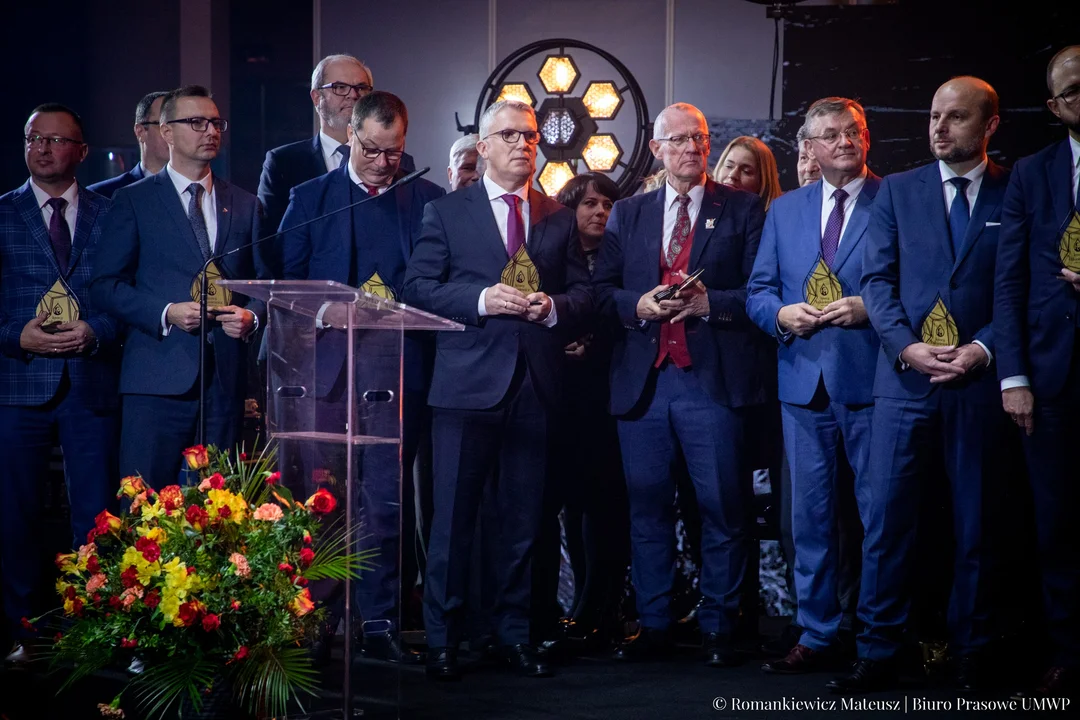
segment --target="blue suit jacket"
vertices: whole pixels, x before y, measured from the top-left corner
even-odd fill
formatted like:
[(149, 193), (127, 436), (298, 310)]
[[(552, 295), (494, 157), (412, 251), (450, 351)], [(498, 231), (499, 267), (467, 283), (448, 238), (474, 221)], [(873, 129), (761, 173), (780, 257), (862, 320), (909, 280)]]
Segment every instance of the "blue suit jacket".
[(502, 400), (508, 391), (520, 354), (524, 355), (539, 397), (551, 408), (561, 401), (564, 346), (575, 338), (593, 307), (588, 269), (578, 239), (573, 212), (531, 188), (529, 192), (530, 228), (526, 249), (539, 271), (540, 289), (551, 297), (558, 320), (552, 329), (511, 316), (478, 316), (478, 301), (483, 289), (500, 282), (502, 272), (509, 259), (482, 181), (429, 203), (425, 208), (422, 229), (406, 273), (404, 300), (412, 305), (466, 325), (465, 331), (436, 333), (436, 357), (428, 404), (439, 408), (490, 409)]
[[(873, 204), (868, 241), (864, 245), (862, 296), (872, 323), (882, 341), (875, 382), (874, 396), (913, 399), (924, 398), (934, 389), (929, 377), (912, 369), (900, 370), (899, 355), (907, 345), (921, 341), (921, 325), (940, 296), (956, 323), (960, 346), (979, 339), (994, 354), (993, 305), (993, 279), (1002, 201), (1010, 172), (990, 161), (959, 253), (954, 258), (939, 167), (936, 161), (925, 166), (884, 178)], [(949, 385), (965, 391), (971, 399), (998, 402), (994, 373), (981, 367)]]
[(108, 200), (84, 188), (79, 189), (77, 214), (66, 282), (78, 301), (81, 319), (86, 321), (98, 339), (97, 351), (82, 356), (66, 358), (29, 355), (20, 347), (20, 335), (25, 325), (36, 315), (39, 302), (61, 276), (41, 212), (28, 181), (18, 189), (0, 196), (0, 405), (35, 406), (48, 402), (56, 393), (66, 366), (72, 386), (92, 407), (109, 408), (117, 406), (117, 385), (119, 373), (119, 323), (104, 312), (104, 308), (89, 292), (90, 279), (101, 250), (102, 222), (111, 204)]
[[(93, 299), (130, 326), (124, 349), (120, 393), (176, 397), (193, 389), (199, 371), (199, 335), (173, 328), (166, 337), (162, 331), (161, 320), (166, 304), (191, 301), (191, 287), (202, 267), (203, 258), (183, 204), (165, 170), (118, 191), (102, 232), (102, 245), (92, 283)], [(238, 248), (259, 237), (259, 215), (256, 197), (214, 176), (217, 211), (216, 255)], [(246, 342), (227, 337), (219, 324), (212, 323), (211, 330), (216, 370), (229, 397), (243, 400)], [(257, 276), (253, 251), (249, 248), (216, 262), (225, 278), (251, 279)], [(265, 323), (263, 304), (236, 293), (232, 304), (249, 307)]]
[[(777, 333), (776, 318), (781, 306), (806, 301), (806, 279), (821, 257), (822, 182), (816, 182), (777, 198), (770, 207), (753, 271), (748, 283), (747, 313), (758, 327), (779, 341), (778, 359), (779, 399), (786, 403), (805, 405), (810, 403), (821, 380), (832, 401), (850, 404), (870, 404), (873, 399), (873, 382), (880, 342), (871, 324), (851, 328), (825, 327), (806, 338)], [(845, 297), (859, 294), (862, 272), (863, 244), (870, 218), (870, 208), (881, 182), (881, 178), (869, 173), (854, 205), (848, 209), (849, 217), (832, 269), (839, 280)]]
[(105, 180), (89, 186), (88, 189), (105, 197), (111, 199), (117, 190), (132, 184), (142, 179), (146, 176), (140, 161), (132, 169), (115, 177)]
[[(708, 181), (694, 231), (689, 272), (704, 268), (700, 280), (708, 289), (711, 316), (707, 319), (695, 318), (686, 319), (686, 335), (693, 371), (715, 402), (734, 408), (762, 403), (775, 396), (776, 370), (774, 349), (746, 315), (746, 282), (751, 272), (761, 236), (765, 216), (760, 197)], [(609, 218), (593, 277), (601, 313), (607, 322), (623, 328), (615, 341), (611, 375), (611, 413), (617, 415), (628, 414), (638, 403), (658, 354), (660, 324), (651, 322), (642, 327), (635, 313), (639, 298), (660, 284), (665, 188), (617, 201)]]
[(1068, 377), (1074, 346), (1076, 318), (1080, 310), (1080, 296), (1067, 284), (1056, 277), (1063, 266), (1058, 251), (1063, 230), (1073, 210), (1072, 186), (1072, 157), (1069, 140), (1065, 139), (1017, 162), (1005, 195), (995, 278), (996, 287), (994, 321), (997, 337), (996, 361), (999, 379), (1020, 375), (1028, 376), (1034, 395), (1050, 399), (1061, 392)]

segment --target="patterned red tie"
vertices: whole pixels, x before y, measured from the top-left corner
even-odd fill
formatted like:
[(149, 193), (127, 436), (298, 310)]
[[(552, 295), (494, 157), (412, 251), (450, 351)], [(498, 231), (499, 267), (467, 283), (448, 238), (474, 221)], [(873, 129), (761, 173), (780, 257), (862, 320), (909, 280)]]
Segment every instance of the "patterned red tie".
[(665, 259), (668, 268), (673, 267), (677, 258), (690, 234), (691, 226), (688, 210), (689, 196), (684, 194), (676, 197), (679, 206), (676, 218)]

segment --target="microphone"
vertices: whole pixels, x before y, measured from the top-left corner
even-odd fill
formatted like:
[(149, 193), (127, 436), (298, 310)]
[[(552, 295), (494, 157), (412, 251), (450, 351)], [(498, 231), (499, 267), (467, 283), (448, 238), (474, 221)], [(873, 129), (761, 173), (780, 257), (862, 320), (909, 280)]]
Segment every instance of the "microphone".
[(390, 184), (385, 192), (378, 195), (365, 197), (355, 202), (330, 211), (306, 221), (255, 240), (225, 252), (213, 255), (206, 260), (200, 272), (200, 339), (199, 362), (199, 404), (197, 438), (197, 444), (205, 445), (205, 400), (206, 382), (205, 373), (207, 334), (208, 268), (212, 263), (284, 235), (289, 232), (322, 220), (374, 200), (396, 189), (414, 181), (430, 171), (430, 165), (401, 177)]

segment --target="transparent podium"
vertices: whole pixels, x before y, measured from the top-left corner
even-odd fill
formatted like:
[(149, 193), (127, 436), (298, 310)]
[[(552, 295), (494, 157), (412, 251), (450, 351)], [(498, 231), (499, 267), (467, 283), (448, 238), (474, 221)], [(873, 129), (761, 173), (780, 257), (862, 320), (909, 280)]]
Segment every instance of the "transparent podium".
[(345, 527), (363, 561), (359, 580), (311, 582), (312, 597), (328, 610), (327, 638), (345, 629), (330, 645), (345, 649), (340, 656), (335, 651), (322, 677), (322, 697), (311, 703), (311, 717), (399, 717), (401, 664), (382, 659), (397, 652), (403, 605), (413, 600), (400, 589), (414, 587), (416, 576), (401, 579), (403, 566), (411, 576), (416, 572), (416, 561), (402, 563), (404, 553), (415, 553), (414, 531), (414, 522), (402, 533), (402, 499), (411, 504), (413, 459), (424, 428), (422, 391), (406, 398), (410, 377), (421, 377), (434, 349), (433, 331), (462, 330), (462, 325), (344, 285), (328, 281), (222, 281), (218, 284), (267, 304), (266, 350), (267, 400), (265, 409), (267, 440), (276, 443), (282, 482), (301, 501), (323, 488), (334, 496), (337, 508), (327, 518), (327, 526)]

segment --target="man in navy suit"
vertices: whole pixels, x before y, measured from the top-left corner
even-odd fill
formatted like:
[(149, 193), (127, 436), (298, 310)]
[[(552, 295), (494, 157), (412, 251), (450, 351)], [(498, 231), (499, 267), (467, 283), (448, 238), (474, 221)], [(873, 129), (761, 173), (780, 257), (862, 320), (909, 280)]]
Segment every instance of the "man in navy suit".
[(159, 90), (148, 94), (139, 101), (136, 109), (134, 131), (140, 150), (140, 162), (130, 170), (116, 177), (91, 185), (89, 189), (110, 199), (116, 191), (146, 177), (160, 172), (169, 159), (169, 149), (160, 131), (159, 121), (162, 102), (167, 93)]
[[(408, 127), (407, 107), (394, 95), (376, 90), (356, 102), (348, 131), (350, 152), (348, 161), (339, 169), (295, 187), (283, 220), (286, 279), (333, 280), (398, 301), (402, 296), (406, 266), (420, 231), (425, 204), (446, 194), (441, 187), (422, 179), (389, 191), (389, 186), (398, 175)], [(424, 422), (432, 352), (429, 338), (410, 333), (405, 339), (404, 358), (403, 443), (399, 476), (396, 447), (391, 448), (395, 457), (383, 463), (375, 457), (380, 448), (365, 449), (361, 487), (365, 530), (377, 539), (381, 557), (397, 559), (402, 538), (400, 576), (396, 561), (386, 561), (364, 574), (357, 584), (359, 609), (364, 622), (364, 654), (393, 661), (412, 661), (419, 657), (401, 647), (396, 626), (402, 579), (406, 595), (412, 591), (418, 571), (412, 469)], [(325, 395), (331, 407), (344, 407), (337, 396), (343, 390), (344, 354), (329, 349), (321, 380), (327, 384)], [(367, 197), (378, 199), (291, 232), (287, 229)]]
[[(74, 548), (85, 542), (97, 514), (111, 506), (112, 490), (118, 480), (117, 466), (119, 342), (118, 325), (89, 294), (89, 283), (99, 249), (101, 225), (110, 201), (76, 185), (75, 170), (88, 154), (80, 118), (59, 103), (36, 107), (24, 128), (24, 156), (31, 178), (18, 189), (0, 196), (0, 445), (8, 449), (5, 471), (0, 475), (0, 544), (2, 548), (4, 613), (20, 643), (29, 636), (19, 620), (36, 614), (30, 602), (40, 580), (38, 555), (27, 550), (36, 546), (42, 483), (46, 476), (56, 434), (63, 450)], [(78, 317), (54, 316), (56, 307), (67, 303), (61, 298), (41, 304), (58, 287), (78, 304)], [(19, 645), (7, 660), (20, 662), (30, 660), (29, 646)]]
[[(325, 56), (315, 67), (311, 80), (310, 97), (319, 118), (320, 130), (314, 138), (291, 143), (269, 150), (264, 161), (257, 195), (264, 208), (265, 227), (277, 230), (290, 201), (290, 191), (298, 185), (341, 167), (349, 156), (350, 146), (347, 134), (355, 103), (373, 90), (373, 78), (370, 68), (352, 55)], [(280, 277), (284, 264), (281, 241), (271, 241), (261, 252), (273, 277)], [(407, 174), (415, 169), (412, 158), (403, 153), (399, 166)]]
[[(141, 474), (154, 488), (175, 482), (181, 466), (181, 451), (195, 442), (199, 409), (200, 309), (192, 289), (206, 259), (241, 248), (258, 237), (259, 217), (256, 197), (211, 174), (210, 163), (217, 156), (226, 125), (206, 87), (188, 86), (171, 92), (163, 101), (161, 116), (162, 134), (170, 149), (170, 160), (164, 170), (117, 192), (103, 231), (102, 249), (92, 282), (93, 299), (128, 325), (119, 387), (123, 402), (120, 463), (124, 475)], [(255, 329), (263, 306), (238, 295), (235, 302), (215, 309), (208, 321), (206, 378), (206, 442), (228, 452), (235, 449), (243, 416), (246, 339)], [(251, 247), (214, 262), (224, 278), (255, 278), (256, 270)]]
[(873, 379), (879, 343), (858, 293), (862, 274), (862, 251), (873, 200), (881, 181), (865, 167), (870, 138), (862, 105), (846, 98), (826, 98), (813, 103), (806, 116), (808, 150), (821, 168), (822, 180), (777, 198), (770, 209), (748, 288), (747, 312), (756, 325), (778, 340), (779, 384), (785, 448), (791, 473), (792, 525), (795, 548), (795, 581), (801, 637), (785, 658), (762, 665), (766, 673), (793, 674), (818, 671), (836, 663), (841, 622), (840, 494), (839, 470), (845, 454), (859, 485), (866, 485), (873, 406)]
[(994, 353), (993, 280), (1001, 207), (1009, 172), (987, 160), (986, 147), (999, 122), (997, 93), (985, 81), (970, 77), (958, 77), (939, 87), (932, 101), (929, 129), (934, 163), (885, 178), (875, 198), (863, 262), (862, 295), (872, 323), (882, 341), (874, 385), (875, 402), (868, 485), (859, 484), (860, 510), (866, 534), (858, 615), (865, 626), (858, 638), (859, 661), (850, 674), (828, 683), (833, 692), (848, 693), (886, 689), (896, 684), (896, 656), (908, 616), (921, 482), (940, 439), (944, 444), (945, 472), (951, 497), (955, 545), (954, 577), (948, 617), (959, 690), (971, 691), (980, 686), (982, 651), (993, 635), (991, 604), (987, 594), (994, 557), (990, 547), (1000, 475), (1004, 415), (998, 411), (995, 374), (988, 370)]
[(1075, 448), (1080, 432), (1080, 213), (1080, 46), (1069, 46), (1056, 54), (1048, 66), (1049, 108), (1067, 129), (1069, 137), (1016, 164), (1005, 196), (997, 260), (994, 316), (998, 367), (1004, 409), (1026, 432), (1025, 447), (1033, 494), (1042, 578), (1047, 634), (1054, 651), (1047, 670), (1034, 690), (1039, 695), (1055, 697), (1075, 692), (1080, 651), (1080, 577), (1077, 560), (1080, 554), (1074, 524), (1078, 498)]
[(427, 204), (421, 233), (406, 272), (405, 300), (421, 308), (467, 325), (463, 332), (437, 334), (434, 372), (428, 402), (433, 408), (433, 442), (435, 458), (434, 512), (425, 586), (425, 623), (429, 645), (428, 674), (435, 679), (459, 679), (456, 649), (463, 637), (469, 561), (478, 512), (487, 482), (496, 482), (495, 499), (501, 523), (497, 569), (499, 584), (494, 615), (497, 636), (508, 661), (526, 676), (545, 677), (552, 673), (530, 643), (529, 613), (532, 557), (540, 521), (550, 438), (549, 423), (561, 395), (563, 347), (575, 337), (592, 305), (588, 271), (576, 237), (573, 212), (530, 188), (540, 138), (533, 109), (524, 103), (502, 101), (493, 104), (481, 115), (477, 148), (487, 165), (482, 181)]
[[(705, 171), (711, 143), (706, 119), (696, 107), (681, 103), (666, 108), (656, 118), (650, 149), (667, 171), (667, 183), (660, 189), (614, 203), (593, 275), (603, 320), (618, 329), (612, 362), (610, 411), (616, 417), (630, 504), (632, 568), (642, 632), (616, 651), (616, 658), (628, 660), (664, 655), (672, 648), (670, 601), (676, 569), (673, 465), (681, 448), (700, 508), (702, 564), (700, 584), (703, 600), (698, 612), (707, 666), (722, 667), (737, 663), (731, 639), (737, 623), (751, 541), (749, 475), (744, 441), (745, 409), (775, 397), (775, 350), (746, 315), (746, 287), (760, 239), (765, 214), (758, 196), (712, 183)], [(704, 273), (676, 298), (656, 302), (654, 295), (698, 270)]]

